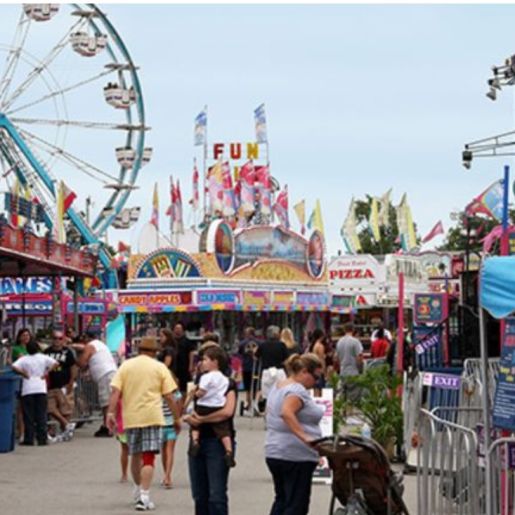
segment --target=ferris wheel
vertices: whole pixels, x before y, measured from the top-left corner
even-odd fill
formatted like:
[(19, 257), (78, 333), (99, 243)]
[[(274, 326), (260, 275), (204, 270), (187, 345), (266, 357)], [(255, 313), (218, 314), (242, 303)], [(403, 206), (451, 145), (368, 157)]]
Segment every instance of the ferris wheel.
[[(0, 25), (7, 15), (12, 16), (14, 28), (12, 39), (7, 45), (0, 44), (0, 174), (10, 188), (15, 181), (28, 191), (43, 205), (46, 225), (52, 227), (56, 209), (57, 182), (62, 180), (77, 196), (77, 201), (67, 211), (71, 231), (75, 233), (82, 244), (99, 245), (108, 228), (121, 213), (135, 185), (140, 169), (151, 159), (152, 149), (145, 146), (146, 130), (143, 97), (137, 70), (123, 41), (105, 14), (95, 4), (25, 4), (16, 6), (2, 6)], [(111, 257), (102, 245), (99, 250), (100, 261), (108, 268)], [(80, 212), (88, 194), (93, 197), (93, 212)]]

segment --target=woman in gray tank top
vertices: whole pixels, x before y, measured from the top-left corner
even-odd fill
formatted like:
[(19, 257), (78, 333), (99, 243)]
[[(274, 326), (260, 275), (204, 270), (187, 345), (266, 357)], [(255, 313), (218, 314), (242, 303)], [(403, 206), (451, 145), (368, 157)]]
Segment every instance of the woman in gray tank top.
[(319, 459), (317, 451), (309, 443), (321, 437), (321, 431), (319, 424), (324, 412), (323, 408), (315, 404), (308, 390), (313, 388), (323, 372), (323, 365), (315, 354), (308, 353), (303, 355), (294, 354), (284, 363), (288, 374), (287, 379), (276, 384), (270, 392), (267, 400), (266, 423), (267, 429), (265, 447), (266, 462), (274, 481), (275, 497), (270, 515), (306, 515), (309, 510), (312, 476)]

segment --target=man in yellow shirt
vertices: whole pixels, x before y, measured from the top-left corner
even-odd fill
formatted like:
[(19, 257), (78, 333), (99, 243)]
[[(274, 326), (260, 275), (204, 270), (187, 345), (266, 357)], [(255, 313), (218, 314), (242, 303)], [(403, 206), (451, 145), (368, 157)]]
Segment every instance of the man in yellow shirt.
[(161, 428), (165, 423), (162, 408), (162, 397), (166, 400), (174, 416), (174, 424), (177, 435), (180, 430), (180, 412), (172, 393), (178, 388), (166, 366), (154, 358), (159, 348), (157, 339), (149, 337), (143, 337), (139, 346), (139, 355), (124, 362), (113, 377), (111, 384), (112, 391), (107, 412), (107, 423), (110, 430), (114, 430), (116, 423), (116, 409), (118, 402), (122, 401), (122, 412), (123, 424), (127, 437), (131, 462), (131, 471), (135, 486), (134, 495), (137, 511), (147, 511), (156, 508), (150, 500), (149, 491), (153, 475), (155, 455), (159, 453), (161, 448)]

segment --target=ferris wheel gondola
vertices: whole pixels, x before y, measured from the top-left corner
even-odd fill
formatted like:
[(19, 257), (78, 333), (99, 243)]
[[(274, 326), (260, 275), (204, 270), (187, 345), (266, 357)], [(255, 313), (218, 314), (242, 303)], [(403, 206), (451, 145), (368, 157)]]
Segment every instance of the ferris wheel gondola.
[(97, 212), (91, 222), (72, 206), (67, 212), (70, 228), (81, 244), (99, 246), (99, 257), (107, 269), (112, 258), (101, 242), (108, 229), (127, 203), (141, 169), (152, 158), (152, 149), (145, 146), (146, 127), (143, 97), (138, 72), (122, 39), (105, 14), (95, 4), (24, 4), (16, 23), (16, 6), (2, 6), (2, 11), (10, 14), (15, 23), (15, 31), (11, 44), (0, 48), (5, 54), (4, 66), (0, 63), (0, 175), (10, 184), (16, 179), (26, 191), (30, 191), (44, 207), (46, 225), (51, 229), (56, 212), (57, 183), (62, 180), (78, 195), (79, 201), (94, 189)]

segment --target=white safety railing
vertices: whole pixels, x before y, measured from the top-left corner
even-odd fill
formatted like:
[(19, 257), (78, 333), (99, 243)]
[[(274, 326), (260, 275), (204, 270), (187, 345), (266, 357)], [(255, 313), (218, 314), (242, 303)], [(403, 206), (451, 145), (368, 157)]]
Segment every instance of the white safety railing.
[(447, 514), (470, 515), (481, 515), (484, 511), (484, 471), (478, 466), (478, 439), (475, 431), (440, 417), (422, 408), (420, 413), (417, 449), (417, 497), (418, 515), (440, 515)]

